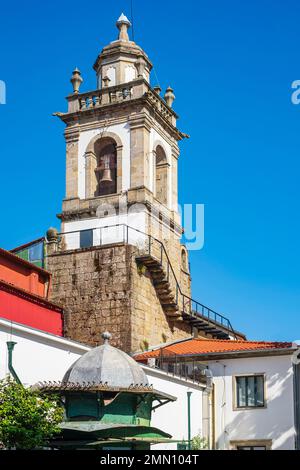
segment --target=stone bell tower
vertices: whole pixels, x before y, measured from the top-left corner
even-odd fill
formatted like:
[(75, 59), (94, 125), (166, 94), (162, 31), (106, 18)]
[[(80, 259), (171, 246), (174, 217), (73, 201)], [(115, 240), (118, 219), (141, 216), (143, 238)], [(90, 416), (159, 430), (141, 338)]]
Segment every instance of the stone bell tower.
[(162, 98), (159, 86), (152, 88), (150, 84), (151, 62), (143, 50), (128, 37), (129, 20), (122, 14), (117, 22), (118, 38), (103, 49), (94, 63), (98, 88), (89, 92), (79, 92), (83, 79), (79, 70), (75, 69), (72, 76), (73, 93), (67, 97), (68, 109), (66, 113), (55, 113), (66, 125), (66, 192), (61, 215), (61, 234), (57, 235), (53, 230), (48, 233), (48, 248), (47, 267), (53, 274), (53, 299), (63, 304), (65, 309), (65, 333), (69, 338), (97, 345), (99, 328), (112, 331), (115, 345), (127, 351), (135, 351), (176, 339), (191, 335), (191, 319), (190, 279), (186, 249), (180, 243), (182, 232), (177, 201), (179, 141), (187, 136), (176, 128), (177, 115), (172, 108), (175, 97), (170, 86)]
[[(117, 22), (119, 33), (118, 39), (106, 46), (98, 56), (94, 65), (97, 79), (97, 90), (79, 94), (79, 89), (83, 80), (79, 70), (75, 68), (71, 80), (74, 91), (68, 98), (68, 113), (56, 113), (66, 125), (65, 135), (67, 148), (66, 167), (66, 195), (61, 216), (63, 232), (93, 229), (97, 227), (126, 223), (148, 234), (156, 235), (160, 239), (170, 239), (173, 233), (178, 241), (182, 234), (178, 212), (177, 179), (178, 141), (186, 136), (176, 128), (177, 116), (172, 107), (175, 97), (171, 88), (167, 89), (163, 100), (158, 87), (153, 89), (150, 84), (151, 62), (143, 50), (128, 38), (129, 20), (122, 14)], [(69, 248), (80, 248), (80, 241), (74, 236), (65, 238)], [(93, 232), (93, 239), (97, 236), (97, 232)], [(124, 215), (126, 205), (128, 216)], [(162, 225), (165, 229), (162, 235)]]

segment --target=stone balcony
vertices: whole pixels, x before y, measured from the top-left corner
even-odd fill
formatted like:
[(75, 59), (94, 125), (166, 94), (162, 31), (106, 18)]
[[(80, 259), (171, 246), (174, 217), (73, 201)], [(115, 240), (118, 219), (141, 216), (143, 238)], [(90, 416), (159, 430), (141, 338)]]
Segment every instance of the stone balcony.
[(146, 80), (140, 78), (130, 82), (83, 93), (77, 94), (72, 94), (67, 97), (68, 105), (68, 109), (67, 113), (58, 113), (60, 117), (66, 116), (75, 113), (88, 111), (86, 110), (100, 109), (110, 105), (129, 102), (135, 100), (142, 99), (147, 102), (167, 121), (175, 127), (176, 127), (176, 120), (178, 116), (176, 114), (166, 103), (159, 94), (154, 91)]

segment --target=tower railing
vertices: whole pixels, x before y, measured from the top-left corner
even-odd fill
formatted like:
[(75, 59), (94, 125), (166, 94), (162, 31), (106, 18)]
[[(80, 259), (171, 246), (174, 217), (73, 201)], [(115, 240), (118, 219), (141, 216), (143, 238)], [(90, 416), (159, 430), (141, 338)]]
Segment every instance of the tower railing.
[(213, 324), (228, 331), (236, 339), (236, 334), (229, 319), (216, 311), (187, 295), (183, 292), (173, 267), (166, 248), (163, 242), (152, 235), (146, 233), (138, 229), (125, 224), (114, 224), (105, 226), (58, 233), (62, 248), (69, 250), (81, 248), (88, 248), (118, 243), (122, 244), (135, 245), (137, 252), (135, 257), (149, 256), (156, 260), (159, 265), (163, 268), (167, 281), (174, 296), (174, 300), (181, 314), (187, 315), (199, 320), (204, 319)]

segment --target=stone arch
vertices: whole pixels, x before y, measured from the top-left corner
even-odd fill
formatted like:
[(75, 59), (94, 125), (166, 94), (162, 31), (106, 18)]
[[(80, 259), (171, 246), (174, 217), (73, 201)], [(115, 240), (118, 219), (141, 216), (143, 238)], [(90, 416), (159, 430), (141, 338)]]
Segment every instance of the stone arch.
[(169, 176), (169, 169), (170, 165), (168, 161), (167, 153), (164, 146), (162, 142), (156, 141), (153, 152), (154, 154), (154, 193), (157, 200), (161, 203), (168, 206), (168, 202)]
[[(105, 195), (120, 193), (122, 186), (122, 153), (123, 145), (119, 136), (112, 132), (101, 132), (92, 138), (87, 147), (85, 153), (85, 178), (86, 198), (90, 198)], [(103, 176), (104, 167), (103, 166), (108, 160), (113, 182), (110, 184), (106, 183), (106, 189), (100, 185), (101, 176)], [(103, 153), (106, 146), (106, 157)], [(104, 161), (100, 161), (102, 156)]]

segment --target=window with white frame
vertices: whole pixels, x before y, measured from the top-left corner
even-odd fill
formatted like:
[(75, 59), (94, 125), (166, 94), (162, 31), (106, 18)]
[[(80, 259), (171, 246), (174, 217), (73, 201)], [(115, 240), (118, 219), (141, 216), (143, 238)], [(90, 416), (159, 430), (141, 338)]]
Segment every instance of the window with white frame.
[(235, 408), (259, 408), (265, 406), (265, 378), (263, 374), (254, 374), (256, 375), (236, 376), (235, 379)]

